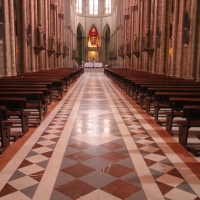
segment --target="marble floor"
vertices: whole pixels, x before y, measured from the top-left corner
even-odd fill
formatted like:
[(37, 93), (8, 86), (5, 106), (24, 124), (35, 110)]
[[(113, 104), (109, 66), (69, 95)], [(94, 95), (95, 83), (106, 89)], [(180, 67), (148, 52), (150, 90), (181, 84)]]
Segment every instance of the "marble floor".
[[(127, 200), (170, 200), (200, 200), (200, 163), (173, 138), (136, 104), (113, 84), (111, 80), (102, 73), (87, 72), (82, 75), (36, 130), (24, 141), (22, 146), (14, 155), (11, 160), (7, 162), (0, 172), (0, 199), (9, 200), (68, 200), (72, 199), (89, 200), (118, 200), (122, 199)], [(4, 162), (3, 157), (1, 155), (0, 162)]]

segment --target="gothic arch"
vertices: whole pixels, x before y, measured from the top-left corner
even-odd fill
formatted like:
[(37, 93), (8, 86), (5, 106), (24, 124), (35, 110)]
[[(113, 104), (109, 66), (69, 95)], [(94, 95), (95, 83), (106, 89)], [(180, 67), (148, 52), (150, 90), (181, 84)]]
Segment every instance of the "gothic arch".
[(81, 23), (79, 23), (77, 27), (77, 29), (80, 28), (82, 35), (82, 37), (85, 37), (85, 32)]
[(109, 30), (110, 33), (110, 27), (107, 23), (104, 27), (103, 32), (103, 36), (105, 37), (106, 32)]
[(85, 51), (85, 32), (82, 25), (79, 23), (77, 27), (77, 34), (76, 32), (77, 38), (77, 47), (78, 55), (78, 59), (77, 61), (79, 65), (81, 64), (84, 59), (85, 61), (85, 56), (83, 52)]
[(103, 30), (103, 35), (102, 39), (103, 37), (102, 44), (103, 42), (102, 49), (103, 47), (102, 51), (104, 52), (103, 59), (105, 64), (109, 64), (109, 59), (108, 55), (109, 57), (110, 42), (110, 28), (108, 24), (106, 24)]

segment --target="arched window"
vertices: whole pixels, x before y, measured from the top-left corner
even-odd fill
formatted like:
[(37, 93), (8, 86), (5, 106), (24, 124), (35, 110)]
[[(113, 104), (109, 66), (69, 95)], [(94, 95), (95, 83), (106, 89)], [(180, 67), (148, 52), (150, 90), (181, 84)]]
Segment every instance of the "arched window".
[(105, 0), (105, 12), (106, 14), (111, 13), (111, 0)]
[(89, 0), (89, 14), (93, 15), (97, 15), (98, 13), (98, 4), (99, 4), (98, 0)]
[(76, 12), (81, 13), (82, 13), (82, 0), (76, 0)]

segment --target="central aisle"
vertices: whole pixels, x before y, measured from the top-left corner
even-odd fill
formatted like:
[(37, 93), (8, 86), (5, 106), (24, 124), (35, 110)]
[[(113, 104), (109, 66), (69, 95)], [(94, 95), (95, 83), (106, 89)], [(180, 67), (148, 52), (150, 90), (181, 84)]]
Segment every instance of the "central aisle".
[(191, 200), (189, 199), (197, 200), (200, 195), (200, 180), (174, 152), (128, 101), (122, 95), (111, 81), (102, 73), (85, 73), (69, 91), (62, 100), (9, 163), (0, 173), (0, 198), (7, 200), (15, 199), (26, 200), (32, 199), (37, 200), (68, 200), (72, 199), (91, 200), (117, 200), (121, 199), (132, 200), (143, 200), (147, 199), (152, 200), (172, 199)]

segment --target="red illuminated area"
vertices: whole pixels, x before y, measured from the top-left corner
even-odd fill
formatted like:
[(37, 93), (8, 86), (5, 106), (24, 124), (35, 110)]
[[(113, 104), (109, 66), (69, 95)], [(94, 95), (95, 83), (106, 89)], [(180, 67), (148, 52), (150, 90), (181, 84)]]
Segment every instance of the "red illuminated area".
[(97, 29), (93, 26), (90, 30), (88, 36), (88, 46), (91, 47), (98, 47), (99, 46), (98, 33)]

